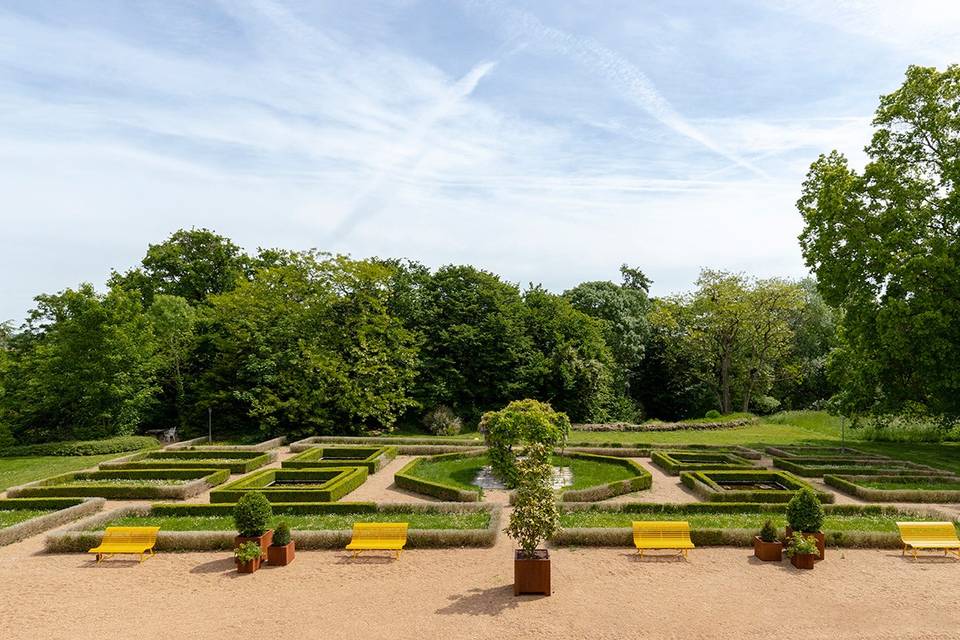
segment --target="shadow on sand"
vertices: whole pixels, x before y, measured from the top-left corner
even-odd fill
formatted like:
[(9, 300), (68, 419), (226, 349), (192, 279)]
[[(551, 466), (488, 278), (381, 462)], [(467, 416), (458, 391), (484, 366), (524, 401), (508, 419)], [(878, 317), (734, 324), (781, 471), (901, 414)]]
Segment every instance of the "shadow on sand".
[(525, 601), (542, 598), (548, 596), (513, 596), (513, 584), (508, 584), (484, 589), (477, 588), (471, 589), (463, 594), (450, 596), (451, 603), (437, 610), (436, 613), (446, 615), (498, 616), (505, 610), (515, 608)]

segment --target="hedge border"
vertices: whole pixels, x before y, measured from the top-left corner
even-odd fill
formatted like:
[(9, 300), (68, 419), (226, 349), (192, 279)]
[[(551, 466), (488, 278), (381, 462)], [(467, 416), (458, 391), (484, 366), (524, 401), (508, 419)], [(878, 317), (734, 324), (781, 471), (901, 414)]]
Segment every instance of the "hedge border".
[[(709, 502), (723, 502), (786, 503), (803, 487), (810, 488), (816, 493), (821, 502), (833, 503), (836, 497), (831, 493), (819, 490), (800, 478), (785, 471), (758, 469), (756, 470), (685, 471), (680, 474), (681, 482), (696, 493), (702, 500)], [(776, 476), (781, 482), (796, 488), (785, 490), (731, 490), (722, 488), (710, 477), (719, 475), (737, 479), (747, 479), (751, 476)]]
[[(940, 476), (918, 475), (909, 476), (903, 475), (842, 475), (827, 474), (823, 477), (825, 484), (869, 502), (939, 503), (955, 503), (960, 502), (960, 490), (927, 490), (911, 489), (893, 490), (877, 489), (857, 484), (857, 480), (922, 480), (941, 479)], [(947, 476), (942, 479), (950, 478), (955, 481), (960, 481), (960, 477), (953, 477)]]
[[(480, 529), (409, 529), (406, 548), (493, 547), (501, 528), (502, 510), (501, 505), (487, 504), (472, 505), (456, 502), (435, 503), (395, 503), (380, 505), (365, 503), (310, 504), (273, 504), (275, 513), (291, 513), (285, 509), (306, 510), (316, 507), (325, 511), (334, 506), (352, 504), (361, 506), (355, 513), (379, 512), (384, 513), (486, 511), (491, 515), (487, 527)], [(233, 504), (225, 505), (161, 505), (121, 507), (80, 521), (67, 529), (49, 534), (45, 541), (45, 551), (56, 553), (85, 552), (101, 543), (102, 531), (89, 531), (89, 527), (99, 527), (119, 517), (138, 514), (146, 515), (158, 507), (221, 507), (232, 512)], [(204, 551), (232, 549), (235, 533), (231, 531), (159, 531), (155, 550), (160, 551)], [(292, 530), (292, 536), (298, 550), (343, 549), (350, 540), (352, 532), (348, 530)]]
[[(397, 446), (402, 445), (428, 445), (450, 447), (484, 447), (484, 441), (480, 438), (469, 440), (435, 436), (414, 437), (348, 436), (312, 436), (290, 443), (290, 451), (298, 453), (308, 448), (325, 444), (349, 444), (354, 445), (373, 444)], [(400, 454), (406, 453), (401, 449)]]
[(626, 458), (568, 451), (565, 455), (575, 458), (623, 466), (636, 475), (619, 481), (578, 489), (563, 490), (559, 499), (564, 502), (593, 502), (607, 499), (616, 496), (648, 489), (652, 486), (652, 473), (634, 461)]
[[(203, 444), (203, 442), (209, 442), (207, 435), (200, 438), (171, 445), (166, 448), (168, 450), (193, 450), (216, 451), (237, 451), (264, 452), (281, 447), (286, 441), (286, 436), (281, 436), (266, 440), (256, 444), (248, 445), (221, 445)], [(201, 440), (201, 442), (194, 442), (197, 440)]]
[[(850, 469), (855, 471), (855, 475), (927, 475), (932, 476), (953, 475), (951, 472), (904, 460), (876, 458), (845, 458), (801, 457), (787, 458), (773, 457), (772, 461), (774, 467), (788, 471), (796, 475), (806, 477), (820, 477), (828, 474), (833, 475), (852, 475), (842, 470), (834, 468), (837, 462), (849, 462)], [(888, 463), (892, 466), (886, 467), (880, 465)]]
[(611, 423), (577, 424), (572, 425), (571, 430), (587, 432), (652, 432), (683, 431), (688, 430), (695, 431), (727, 429), (745, 426), (759, 422), (761, 418), (755, 417), (707, 422), (657, 422), (640, 424), (628, 423)]
[[(374, 474), (395, 458), (397, 454), (397, 448), (388, 446), (376, 447), (355, 445), (351, 447), (343, 446), (311, 447), (282, 462), (282, 468), (301, 469), (321, 468), (351, 466), (363, 466), (367, 468), (368, 474)], [(366, 458), (354, 459), (332, 457), (324, 460), (325, 452), (331, 451), (354, 450), (363, 449), (373, 451)]]
[(467, 490), (451, 485), (427, 480), (410, 474), (420, 464), (446, 460), (462, 459), (479, 456), (485, 454), (485, 449), (474, 449), (469, 451), (442, 454), (417, 458), (411, 461), (394, 474), (394, 483), (399, 487), (406, 490), (438, 498), (445, 501), (458, 502), (479, 502), (482, 498), (482, 490)]
[[(362, 466), (336, 467), (309, 469), (289, 469), (277, 468), (265, 469), (239, 479), (211, 491), (210, 496), (210, 503), (234, 503), (245, 494), (252, 491), (260, 491), (271, 503), (296, 502), (335, 502), (363, 484), (367, 478), (367, 468)], [(333, 477), (323, 479), (320, 487), (298, 488), (283, 487), (275, 489), (260, 483), (275, 481), (279, 473), (289, 477), (301, 477), (308, 480), (311, 475), (322, 474), (326, 475), (333, 473)]]
[(9, 499), (0, 499), (0, 509), (20, 506), (23, 509), (33, 509), (47, 505), (55, 508), (49, 513), (0, 529), (0, 547), (8, 545), (58, 527), (101, 510), (106, 502), (103, 498), (78, 498), (74, 499), (52, 498), (41, 498)]
[[(101, 463), (100, 469), (166, 469), (199, 468), (228, 469), (231, 474), (246, 474), (276, 460), (277, 456), (277, 451), (262, 452), (231, 451), (226, 453), (226, 459), (236, 459), (236, 462), (211, 461), (220, 459), (206, 459), (189, 453), (203, 453), (203, 450), (160, 450), (162, 451), (144, 452), (117, 460)], [(162, 453), (175, 454), (159, 457), (151, 457), (150, 453)]]
[[(683, 471), (756, 469), (757, 467), (750, 461), (735, 454), (727, 452), (709, 452), (674, 450), (652, 451), (651, 456), (651, 461), (670, 475), (677, 476)], [(677, 454), (689, 456), (700, 456), (723, 457), (727, 462), (712, 462), (708, 461), (700, 462), (683, 461), (675, 458)]]
[[(804, 451), (817, 450), (833, 450), (838, 451), (837, 457), (852, 457), (868, 458), (889, 459), (889, 457), (879, 454), (872, 453), (850, 447), (840, 447), (805, 445), (781, 445), (777, 446), (768, 446), (764, 449), (769, 455), (782, 458), (807, 457)], [(848, 456), (844, 451), (854, 455)], [(824, 454), (813, 454), (816, 456), (821, 456)]]
[[(219, 469), (188, 468), (189, 469), (130, 469), (69, 472), (8, 489), (6, 494), (10, 497), (38, 498), (43, 497), (96, 497), (117, 500), (162, 499), (186, 499), (204, 492), (226, 481), (229, 477), (229, 469)], [(77, 479), (188, 479), (193, 481), (182, 484), (158, 485), (123, 485), (80, 487), (61, 486)]]
[[(729, 503), (626, 503), (617, 505), (572, 504), (561, 507), (566, 511), (583, 510), (648, 513), (668, 508), (695, 513), (724, 513), (746, 511), (756, 513), (785, 514), (787, 504)], [(608, 528), (596, 528), (574, 527), (562, 529), (550, 540), (551, 546), (570, 546), (633, 547), (632, 529), (624, 527)], [(840, 531), (827, 529), (825, 533), (827, 543), (834, 547), (857, 548), (902, 549), (902, 544), (898, 532)], [(731, 528), (692, 528), (690, 537), (696, 546), (729, 546), (750, 547), (759, 529)], [(927, 508), (904, 509), (896, 507), (876, 505), (823, 505), (827, 515), (835, 514), (862, 515), (875, 514), (909, 518), (917, 515), (930, 516), (944, 520), (955, 521), (953, 517), (941, 511)]]

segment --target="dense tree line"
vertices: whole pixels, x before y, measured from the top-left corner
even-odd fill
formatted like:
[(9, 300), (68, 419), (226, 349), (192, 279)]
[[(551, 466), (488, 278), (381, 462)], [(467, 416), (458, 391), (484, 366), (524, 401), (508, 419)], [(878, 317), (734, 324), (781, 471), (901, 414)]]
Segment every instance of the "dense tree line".
[(754, 281), (739, 275), (705, 270), (693, 294), (655, 300), (649, 296), (650, 281), (640, 270), (623, 266), (621, 282), (585, 282), (559, 295), (534, 284), (524, 289), (489, 272), (458, 264), (431, 270), (418, 263), (270, 249), (248, 255), (228, 239), (204, 229), (182, 230), (148, 249), (139, 267), (111, 276), (108, 289), (100, 293), (87, 284), (52, 295), (41, 295), (21, 328), (5, 326), (0, 336), (0, 441), (30, 442), (99, 437), (178, 425), (186, 432), (201, 431), (210, 408), (220, 431), (274, 433), (360, 433), (418, 422), (425, 413), (444, 406), (471, 425), (485, 412), (524, 396), (546, 401), (578, 422), (699, 416), (709, 409), (770, 411), (777, 406), (806, 406), (830, 394), (821, 366), (834, 340), (833, 313), (808, 282)]

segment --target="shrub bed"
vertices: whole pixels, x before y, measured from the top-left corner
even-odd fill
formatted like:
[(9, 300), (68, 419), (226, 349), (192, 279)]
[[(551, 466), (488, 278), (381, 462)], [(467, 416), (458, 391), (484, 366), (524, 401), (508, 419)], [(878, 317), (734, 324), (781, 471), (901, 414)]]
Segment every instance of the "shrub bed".
[(960, 503), (960, 477), (954, 476), (908, 475), (838, 475), (828, 474), (823, 477), (825, 483), (866, 501), (877, 502)]
[(153, 469), (145, 470), (123, 469), (67, 473), (9, 489), (7, 493), (9, 497), (98, 497), (122, 500), (127, 499), (184, 499), (199, 494), (229, 479), (229, 471), (225, 469)]
[(782, 458), (772, 458), (775, 467), (789, 471), (797, 475), (807, 477), (819, 477), (827, 474), (840, 475), (952, 475), (951, 472), (903, 460), (876, 458), (828, 457), (804, 457)]
[[(555, 545), (632, 547), (632, 531), (630, 522), (634, 520), (659, 520), (682, 519), (690, 522), (693, 543), (700, 546), (751, 546), (755, 535), (765, 520), (771, 519), (780, 530), (786, 523), (786, 504), (727, 503), (659, 504), (637, 503), (624, 503), (616, 505), (563, 505), (561, 516), (561, 531), (550, 541)], [(897, 549), (902, 546), (895, 522), (899, 520), (951, 520), (950, 516), (932, 509), (904, 510), (893, 507), (874, 505), (825, 505), (826, 518), (823, 529), (830, 546)]]
[(651, 461), (671, 475), (678, 475), (683, 471), (738, 469), (750, 469), (755, 467), (750, 461), (731, 453), (686, 451), (678, 450), (671, 450), (667, 451), (653, 451), (651, 455)]
[[(460, 503), (402, 504), (377, 505), (373, 503), (273, 504), (274, 516), (291, 524), (293, 539), (300, 550), (343, 548), (351, 538), (351, 522), (356, 521), (410, 521), (406, 548), (455, 547), (492, 547), (501, 527), (501, 508), (497, 505), (472, 505)], [(46, 540), (46, 550), (52, 552), (83, 552), (99, 543), (103, 529), (111, 523), (140, 521), (144, 524), (176, 518), (176, 525), (191, 527), (189, 531), (161, 528), (155, 548), (159, 551), (201, 551), (233, 548), (232, 504), (190, 505), (157, 505), (150, 507), (137, 506), (125, 507), (82, 520), (67, 530), (50, 534)], [(227, 527), (218, 531), (208, 527)], [(421, 528), (423, 524), (437, 528)]]
[(889, 459), (888, 457), (878, 454), (873, 454), (862, 450), (849, 447), (815, 446), (801, 445), (783, 445), (779, 446), (769, 446), (765, 448), (766, 452), (772, 456), (779, 457), (847, 457), (866, 458)]
[(485, 446), (481, 437), (463, 438), (431, 436), (415, 437), (393, 437), (359, 436), (355, 437), (335, 436), (312, 436), (289, 444), (292, 452), (300, 452), (315, 446), (340, 444), (353, 445), (384, 445), (397, 446), (400, 454), (406, 454), (401, 445), (426, 446), (463, 447), (474, 448)]
[[(813, 489), (822, 502), (831, 503), (835, 500), (832, 493), (817, 490), (806, 482), (784, 471), (754, 470), (742, 471), (701, 471), (681, 472), (680, 477), (683, 484), (694, 491), (701, 499), (710, 502), (728, 502), (787, 503), (799, 489), (806, 487)], [(786, 489), (763, 489), (749, 488), (739, 489), (721, 486), (726, 482), (759, 483), (777, 483)]]
[(364, 466), (370, 475), (377, 472), (397, 455), (397, 449), (393, 447), (365, 447), (332, 446), (328, 447), (312, 447), (282, 462), (282, 468), (301, 469), (352, 466)]
[(273, 461), (276, 457), (276, 452), (237, 451), (229, 450), (212, 452), (200, 449), (184, 449), (180, 450), (167, 450), (147, 452), (120, 460), (101, 463), (100, 469), (189, 469), (193, 468), (216, 469), (227, 469), (233, 474), (241, 474), (248, 473)]
[(0, 457), (53, 456), (78, 456), (101, 455), (155, 448), (159, 448), (160, 445), (156, 438), (149, 436), (121, 436), (100, 440), (78, 441), (66, 441), (14, 446), (0, 449)]
[(244, 451), (263, 452), (278, 448), (285, 443), (287, 437), (282, 436), (251, 444), (210, 444), (206, 437), (174, 444), (165, 448), (169, 451), (184, 450), (221, 451)]
[(265, 469), (234, 481), (212, 491), (210, 495), (210, 503), (234, 503), (247, 492), (254, 491), (262, 492), (271, 503), (304, 502), (335, 502), (364, 483), (367, 477), (366, 467), (332, 467), (323, 469)]
[(60, 526), (78, 518), (90, 515), (102, 509), (105, 502), (102, 498), (19, 498), (15, 499), (0, 499), (0, 513), (12, 513), (19, 517), (5, 518), (6, 526), (0, 526), (0, 546), (7, 545)]

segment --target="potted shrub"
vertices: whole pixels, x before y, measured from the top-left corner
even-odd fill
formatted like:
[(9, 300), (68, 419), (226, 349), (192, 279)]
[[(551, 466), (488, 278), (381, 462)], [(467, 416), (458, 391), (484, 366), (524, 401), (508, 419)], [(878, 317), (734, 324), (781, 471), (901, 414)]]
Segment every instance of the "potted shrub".
[(818, 548), (816, 539), (811, 536), (806, 536), (796, 531), (789, 541), (786, 552), (794, 567), (798, 569), (810, 570), (814, 568), (815, 562), (818, 558)]
[(269, 565), (285, 566), (293, 561), (295, 554), (295, 544), (291, 538), (289, 526), (285, 523), (281, 522), (277, 526), (273, 534), (272, 542), (267, 551)]
[(261, 547), (256, 542), (248, 541), (241, 544), (234, 549), (235, 559), (238, 573), (252, 573), (259, 569), (261, 563), (262, 553)]
[(825, 515), (823, 507), (816, 494), (812, 489), (805, 487), (798, 492), (788, 503), (786, 512), (788, 523), (786, 530), (786, 536), (788, 541), (792, 539), (794, 533), (799, 532), (809, 537), (813, 537), (816, 541), (818, 552), (818, 560), (824, 559), (824, 545), (825, 539), (824, 534), (821, 530)]
[(251, 492), (242, 496), (234, 506), (233, 515), (235, 524), (238, 534), (234, 540), (234, 549), (239, 548), (244, 542), (255, 542), (261, 548), (261, 555), (266, 556), (273, 537), (273, 532), (269, 527), (273, 516), (272, 507), (266, 497), (261, 492)]
[(539, 544), (555, 534), (558, 528), (559, 514), (550, 482), (551, 470), (548, 460), (552, 449), (543, 443), (533, 443), (526, 449), (525, 456), (516, 461), (517, 490), (515, 494), (514, 507), (506, 533), (517, 541), (521, 547), (515, 551), (515, 568), (514, 594), (551, 594), (549, 550), (538, 548)]
[(756, 557), (762, 561), (782, 561), (783, 544), (778, 538), (778, 531), (769, 518), (764, 524), (758, 535), (754, 537), (754, 553)]

